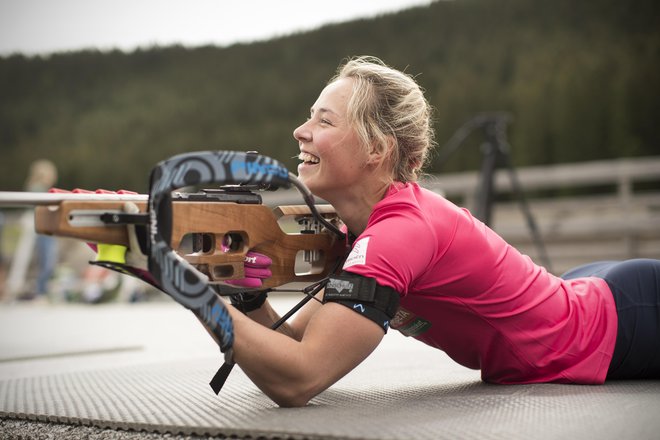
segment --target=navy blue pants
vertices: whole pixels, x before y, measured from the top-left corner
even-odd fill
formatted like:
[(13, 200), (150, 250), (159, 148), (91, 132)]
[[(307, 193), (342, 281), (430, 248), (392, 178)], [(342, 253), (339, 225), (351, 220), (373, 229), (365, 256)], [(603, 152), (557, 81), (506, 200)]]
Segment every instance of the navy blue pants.
[(620, 262), (614, 261), (597, 262), (578, 267), (561, 276), (566, 279), (592, 276), (604, 279), (611, 289), (616, 305), (618, 316), (618, 329), (614, 353), (607, 375), (608, 379), (660, 378), (660, 260), (646, 259), (635, 259)]

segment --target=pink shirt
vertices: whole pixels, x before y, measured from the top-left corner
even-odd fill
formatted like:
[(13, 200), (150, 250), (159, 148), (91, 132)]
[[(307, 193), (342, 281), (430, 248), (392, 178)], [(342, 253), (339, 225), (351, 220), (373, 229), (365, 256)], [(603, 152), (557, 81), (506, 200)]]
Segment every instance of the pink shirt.
[(365, 231), (358, 237), (344, 267), (347, 271), (374, 278), (381, 284), (392, 287), (401, 293), (401, 308), (391, 323), (392, 328), (442, 350), (457, 362), (469, 368), (480, 369), (483, 380), (500, 383), (558, 382), (595, 384), (604, 382), (614, 348), (617, 329), (617, 316), (612, 295), (606, 283), (599, 278), (585, 278), (566, 281), (549, 273), (516, 250), (465, 209), (460, 208), (440, 196), (417, 185), (396, 183), (374, 208)]

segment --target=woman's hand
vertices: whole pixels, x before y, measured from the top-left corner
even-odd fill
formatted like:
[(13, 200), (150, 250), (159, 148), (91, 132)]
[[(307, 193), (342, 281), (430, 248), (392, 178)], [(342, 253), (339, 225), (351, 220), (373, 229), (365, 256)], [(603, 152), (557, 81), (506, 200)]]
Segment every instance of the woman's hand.
[(248, 251), (244, 259), (244, 278), (240, 279), (230, 280), (224, 281), (228, 284), (249, 288), (258, 288), (262, 286), (264, 280), (272, 276), (270, 268), (272, 261), (268, 256), (252, 251)]

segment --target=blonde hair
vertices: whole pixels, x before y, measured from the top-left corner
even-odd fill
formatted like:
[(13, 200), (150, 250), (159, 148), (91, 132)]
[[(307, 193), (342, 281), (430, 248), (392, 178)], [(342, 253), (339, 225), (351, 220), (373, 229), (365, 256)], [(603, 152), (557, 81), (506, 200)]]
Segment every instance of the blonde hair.
[(425, 97), (422, 89), (411, 76), (388, 66), (379, 59), (371, 56), (361, 56), (352, 58), (338, 68), (337, 73), (329, 82), (333, 82), (343, 78), (353, 78), (353, 92), (348, 104), (348, 118), (366, 147), (374, 146), (381, 153), (390, 160), (394, 180), (405, 182), (417, 180), (434, 144), (434, 136), (431, 120), (432, 109)]

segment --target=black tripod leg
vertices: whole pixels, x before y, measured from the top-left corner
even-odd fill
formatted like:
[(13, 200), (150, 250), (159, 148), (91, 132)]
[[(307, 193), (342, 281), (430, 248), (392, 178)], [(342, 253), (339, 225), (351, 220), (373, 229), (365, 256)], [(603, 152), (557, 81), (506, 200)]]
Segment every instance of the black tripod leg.
[(550, 258), (547, 253), (546, 249), (536, 222), (529, 206), (520, 182), (511, 161), (509, 154), (503, 153), (502, 155), (506, 164), (510, 178), (513, 192), (517, 198), (521, 209), (525, 218), (541, 261), (545, 268), (550, 272), (552, 271)]
[(480, 178), (475, 199), (474, 216), (489, 226), (492, 219), (492, 208), (495, 196), (494, 191), (494, 177), (497, 166), (499, 153), (497, 146), (490, 142), (486, 142), (481, 146), (483, 157), (481, 167)]

